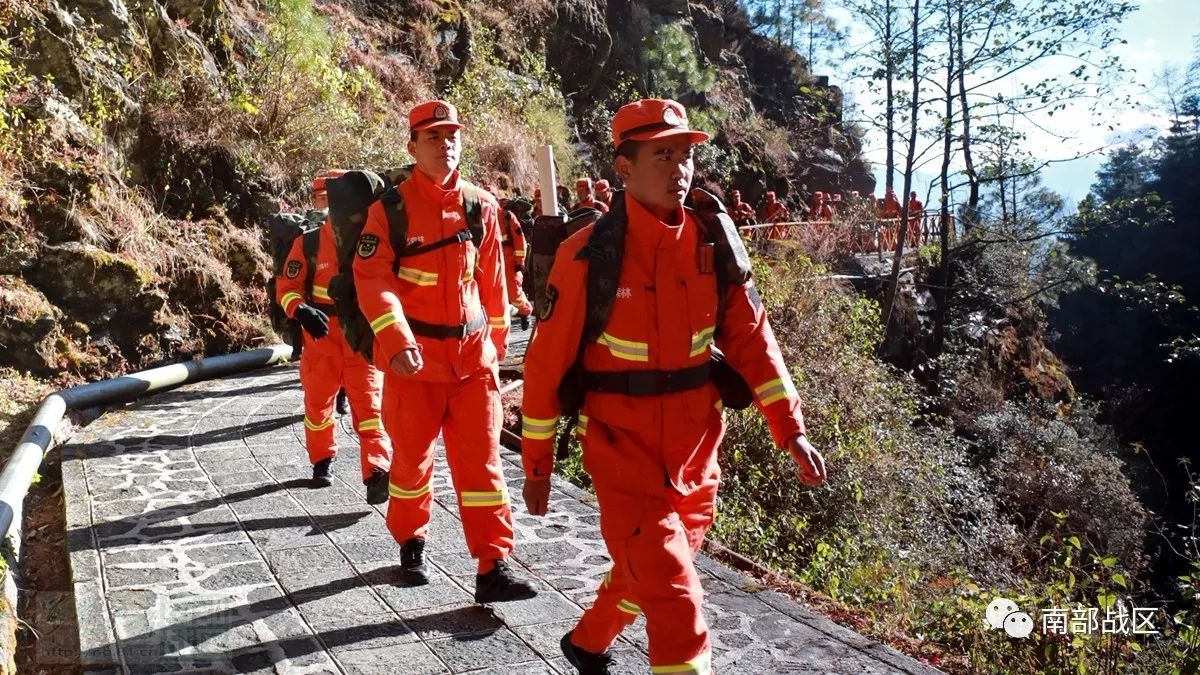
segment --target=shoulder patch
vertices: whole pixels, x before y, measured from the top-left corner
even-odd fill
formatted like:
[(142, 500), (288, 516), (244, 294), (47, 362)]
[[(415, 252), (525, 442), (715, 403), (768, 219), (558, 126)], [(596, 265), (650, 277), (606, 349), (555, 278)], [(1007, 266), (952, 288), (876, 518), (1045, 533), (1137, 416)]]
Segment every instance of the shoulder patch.
[(287, 278), (292, 279), (296, 278), (299, 274), (301, 270), (301, 262), (296, 260), (292, 260), (287, 263), (285, 270), (285, 274)]
[(371, 258), (377, 252), (380, 239), (377, 235), (371, 234), (364, 234), (359, 239), (357, 250), (358, 256), (363, 259)]
[(544, 301), (539, 309), (537, 317), (539, 322), (544, 322), (550, 319), (554, 311), (559, 294), (558, 289), (552, 284), (548, 284), (544, 293)]

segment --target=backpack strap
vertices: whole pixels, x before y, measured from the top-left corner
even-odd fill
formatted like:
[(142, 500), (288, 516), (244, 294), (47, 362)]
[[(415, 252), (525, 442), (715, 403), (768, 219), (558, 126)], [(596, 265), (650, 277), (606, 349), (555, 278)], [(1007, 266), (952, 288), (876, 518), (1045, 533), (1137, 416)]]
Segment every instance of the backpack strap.
[(452, 236), (429, 244), (413, 247), (407, 246), (408, 218), (402, 195), (398, 186), (392, 185), (385, 189), (379, 199), (383, 205), (389, 224), (389, 239), (395, 255), (394, 267), (398, 269), (400, 259), (439, 249), (446, 246), (471, 240), (477, 248), (481, 245), (484, 233), (482, 213), (482, 206), (477, 187), (464, 182), (462, 187), (464, 211), (467, 222), (467, 228)]
[(588, 243), (577, 253), (576, 260), (589, 260), (586, 293), (586, 314), (579, 352), (582, 355), (583, 346), (600, 338), (607, 324), (613, 307), (622, 266), (626, 233), (628, 222), (624, 199), (615, 195), (612, 209), (595, 223)]
[(312, 300), (313, 287), (317, 262), (317, 257), (320, 240), (320, 228), (316, 227), (306, 231), (302, 234), (303, 240), (302, 246), (306, 262), (306, 269), (305, 288), (307, 299)]
[(400, 260), (406, 249), (408, 225), (407, 213), (398, 185), (392, 184), (384, 190), (379, 199), (383, 206), (389, 227), (389, 241), (392, 247), (395, 257), (393, 264), (393, 272), (397, 274)]
[(716, 325), (719, 332), (724, 316), (726, 290), (731, 286), (744, 284), (752, 278), (752, 268), (748, 253), (735, 225), (722, 203), (715, 195), (699, 188), (691, 190), (690, 200), (694, 205), (685, 209), (694, 216), (701, 227), (701, 237), (704, 242), (714, 246), (714, 257), (718, 296)]
[(471, 240), (477, 249), (481, 246), (484, 232), (482, 209), (482, 201), (477, 187), (469, 183), (463, 182), (462, 189), (464, 211)]

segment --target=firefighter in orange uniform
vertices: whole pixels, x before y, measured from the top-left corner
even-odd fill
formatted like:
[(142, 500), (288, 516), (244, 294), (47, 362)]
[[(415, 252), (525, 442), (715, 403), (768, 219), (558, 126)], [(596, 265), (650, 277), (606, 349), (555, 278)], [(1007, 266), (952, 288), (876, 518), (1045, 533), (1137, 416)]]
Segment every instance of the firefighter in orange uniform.
[(579, 178), (576, 185), (576, 191), (579, 202), (571, 208), (571, 212), (581, 208), (590, 208), (599, 210), (602, 213), (609, 211), (609, 206), (605, 203), (596, 199), (593, 190), (591, 178)]
[(613, 195), (613, 191), (609, 182), (605, 179), (601, 179), (596, 182), (594, 188), (596, 199), (601, 202), (603, 202), (606, 207), (611, 207), (611, 203)]
[(880, 217), (883, 221), (881, 239), (883, 249), (890, 251), (896, 248), (898, 233), (898, 220), (901, 215), (901, 205), (893, 189), (887, 187), (880, 211)]
[[(385, 374), (383, 416), (395, 449), (389, 486), (388, 529), (401, 546), (401, 577), (412, 586), (430, 582), (424, 550), (433, 506), (432, 481), (435, 441), (442, 434), (469, 552), (477, 561), (475, 600), (482, 603), (534, 597), (534, 584), (518, 576), (507, 560), (514, 547), (513, 523), (499, 455), (499, 438), (502, 415), (498, 384), (498, 364), (505, 353), (509, 316), (501, 249), (500, 207), (491, 195), (461, 179), (457, 170), (462, 147), (458, 114), (453, 104), (434, 100), (417, 105), (409, 112), (410, 136), (408, 151), (415, 158), (416, 169), (397, 189), (407, 215), (407, 241), (400, 255), (392, 248), (385, 196), (371, 206), (359, 241), (353, 268), (359, 303), (375, 334), (374, 358)], [(472, 222), (482, 223), (481, 237), (471, 230)]]
[(736, 225), (740, 227), (754, 224), (755, 216), (754, 211), (752, 206), (742, 200), (740, 191), (735, 189), (730, 194), (732, 202), (729, 211)]
[[(383, 374), (350, 347), (343, 336), (328, 289), (330, 279), (337, 273), (338, 263), (331, 222), (327, 219), (319, 228), (314, 270), (309, 268), (310, 262), (304, 252), (304, 236), (296, 238), (277, 283), (276, 300), (288, 315), (300, 322), (305, 334), (300, 366), (300, 374), (304, 395), (306, 448), (313, 467), (313, 484), (320, 487), (332, 485), (330, 465), (337, 452), (333, 415), (336, 394), (344, 387), (350, 402), (353, 423), (360, 439), (360, 458), (362, 478), (367, 488), (367, 502), (373, 504), (386, 503), (391, 445), (383, 430), (381, 412)], [(314, 208), (325, 208), (325, 175), (313, 180)]]
[[(763, 222), (776, 223), (786, 222), (789, 216), (789, 211), (785, 204), (777, 200), (775, 191), (767, 191), (765, 197), (766, 201), (763, 210)], [(786, 235), (786, 226), (779, 225), (768, 229), (771, 231), (770, 238), (775, 239), (783, 239)]]
[[(523, 291), (524, 273), (524, 265), (527, 249), (525, 236), (516, 215), (504, 209), (501, 215), (501, 243), (505, 270), (506, 290), (510, 302), (517, 310), (517, 315), (524, 330), (529, 329), (529, 321), (533, 308)], [(490, 194), (499, 199), (498, 188), (490, 184), (485, 187)]]
[(795, 459), (803, 482), (818, 485), (826, 475), (822, 457), (806, 440), (799, 400), (752, 280), (725, 287), (722, 321), (717, 326), (718, 288), (710, 246), (701, 241), (697, 217), (682, 206), (693, 175), (692, 146), (708, 139), (708, 134), (688, 129), (685, 108), (672, 100), (646, 99), (621, 107), (612, 123), (617, 169), (627, 189), (614, 205), (614, 214), (627, 216), (621, 261), (611, 312), (598, 339), (580, 346), (590, 307), (588, 247), (601, 225), (587, 226), (561, 244), (547, 287), (549, 302), (540, 309), (538, 328), (526, 358), (523, 412), (524, 499), (531, 514), (546, 514), (554, 459), (553, 436), (561, 412), (557, 389), (581, 348), (584, 396), (578, 427), (585, 468), (592, 477), (599, 506), (601, 532), (614, 563), (593, 604), (560, 643), (566, 657), (582, 673), (607, 673), (612, 659), (607, 650), (624, 627), (645, 613), (652, 672), (710, 673), (710, 642), (701, 606), (702, 590), (692, 559), (713, 519), (718, 480), (717, 449), (725, 430), (721, 400), (708, 375), (713, 340), (754, 391), (755, 403), (766, 416), (774, 441)]
[(916, 191), (911, 191), (908, 206), (908, 224), (906, 240), (906, 245), (914, 247), (920, 245), (921, 233), (921, 226), (924, 209), (924, 204), (919, 200)]

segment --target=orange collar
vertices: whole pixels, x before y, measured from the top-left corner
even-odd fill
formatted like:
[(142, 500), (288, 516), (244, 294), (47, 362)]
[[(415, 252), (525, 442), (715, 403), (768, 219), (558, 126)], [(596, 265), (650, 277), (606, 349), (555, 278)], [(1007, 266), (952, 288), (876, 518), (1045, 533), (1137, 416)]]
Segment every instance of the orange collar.
[(461, 188), (459, 171), (455, 170), (450, 177), (450, 188), (446, 189), (434, 183), (431, 178), (418, 168), (414, 170), (409, 180), (413, 181), (421, 196), (428, 199), (434, 203), (441, 204), (449, 196), (458, 197)]

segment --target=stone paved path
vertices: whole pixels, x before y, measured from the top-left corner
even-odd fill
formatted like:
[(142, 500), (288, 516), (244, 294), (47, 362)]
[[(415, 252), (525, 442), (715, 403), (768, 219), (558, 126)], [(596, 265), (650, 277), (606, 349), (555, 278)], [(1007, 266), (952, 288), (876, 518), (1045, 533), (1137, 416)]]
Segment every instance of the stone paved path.
[[(570, 673), (556, 643), (590, 601), (609, 562), (598, 534), (598, 515), (586, 492), (556, 481), (551, 515), (542, 520), (517, 512), (517, 563), (542, 582), (538, 599), (485, 607), (472, 604), (474, 563), (467, 556), (444, 460), (436, 467), (434, 523), (429, 552), (435, 571), (432, 585), (410, 589), (391, 583), (400, 552), (386, 530), (381, 510), (366, 506), (348, 417), (340, 419), (334, 487), (309, 489), (297, 371), (293, 365), (200, 384), (149, 398), (103, 417), (79, 432), (62, 450), (68, 526), (81, 643), (87, 666), (99, 672), (354, 673)], [(930, 673), (937, 672), (816, 615), (773, 592), (758, 590), (742, 576), (700, 557), (718, 673)], [(647, 672), (642, 618), (617, 644), (622, 672)], [(505, 456), (511, 494), (520, 495), (519, 457)]]

